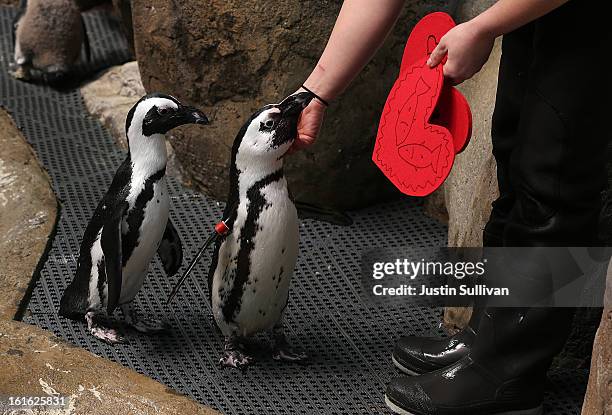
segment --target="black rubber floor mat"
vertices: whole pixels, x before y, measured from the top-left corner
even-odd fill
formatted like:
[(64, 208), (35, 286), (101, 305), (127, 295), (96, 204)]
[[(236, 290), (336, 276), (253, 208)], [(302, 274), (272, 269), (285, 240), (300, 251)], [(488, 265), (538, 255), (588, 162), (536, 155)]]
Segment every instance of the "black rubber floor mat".
[[(62, 202), (61, 216), (53, 245), (33, 294), (25, 321), (53, 331), (61, 338), (151, 377), (188, 396), (228, 414), (270, 415), (319, 414), (347, 415), (388, 413), (383, 401), (384, 388), (388, 380), (397, 374), (390, 361), (390, 354), (395, 340), (402, 334), (439, 334), (440, 310), (394, 305), (373, 305), (360, 294), (360, 252), (374, 247), (403, 246), (421, 247), (423, 253), (446, 242), (446, 229), (423, 215), (417, 202), (407, 199), (353, 213), (354, 225), (346, 229), (312, 221), (302, 222), (300, 256), (295, 273), (287, 315), (288, 336), (291, 342), (312, 355), (313, 363), (306, 367), (286, 365), (264, 358), (245, 373), (219, 368), (217, 363), (222, 347), (222, 337), (215, 328), (207, 300), (206, 276), (208, 259), (203, 260), (170, 308), (163, 305), (173, 283), (166, 278), (158, 262), (154, 263), (143, 290), (136, 300), (138, 309), (172, 323), (172, 334), (152, 338), (130, 332), (130, 344), (111, 347), (87, 335), (84, 325), (58, 317), (56, 313), (61, 295), (75, 272), (80, 238), (99, 198), (103, 195), (124, 155), (113, 143), (112, 137), (98, 122), (88, 116), (78, 90), (59, 92), (49, 88), (15, 81), (6, 72), (11, 52), (9, 30), (14, 9), (0, 7), (0, 88), (0, 103), (9, 109), (52, 177), (56, 193)], [(186, 260), (190, 259), (223, 211), (220, 203), (181, 187), (176, 181), (170, 180), (172, 196), (172, 218), (183, 239)], [(551, 374), (552, 382), (546, 404), (547, 414), (564, 415), (579, 414), (587, 373), (578, 371), (557, 371)], [(126, 47), (117, 27), (106, 15), (93, 13), (86, 16), (95, 62), (114, 62), (127, 59)]]

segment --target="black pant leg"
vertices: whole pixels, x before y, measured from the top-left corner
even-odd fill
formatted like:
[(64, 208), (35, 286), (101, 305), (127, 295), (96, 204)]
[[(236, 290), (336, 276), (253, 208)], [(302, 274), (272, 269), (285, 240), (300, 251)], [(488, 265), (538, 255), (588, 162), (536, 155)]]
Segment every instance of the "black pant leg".
[(527, 84), (527, 73), (532, 60), (533, 24), (530, 24), (504, 36), (502, 43), (502, 54), (500, 64), (495, 108), (492, 119), (492, 126), (491, 133), (493, 149), (493, 154), (496, 160), (499, 197), (493, 203), (493, 208), (488, 222), (484, 231), (483, 240), (484, 246), (501, 246), (503, 242), (503, 233), (511, 210), (515, 201), (514, 191), (510, 178), (509, 163), (511, 155), (519, 139), (517, 135), (521, 111)]
[(516, 199), (504, 230), (504, 245), (509, 246), (586, 246), (598, 244), (598, 220), (601, 207), (601, 195), (606, 183), (605, 161), (606, 150), (611, 134), (607, 126), (610, 110), (608, 101), (610, 94), (609, 78), (604, 55), (610, 44), (610, 28), (606, 20), (610, 7), (605, 3), (574, 0), (536, 21), (533, 33), (533, 59), (528, 74), (527, 86), (521, 111), (517, 134), (519, 140), (511, 155), (510, 166), (510, 179)]

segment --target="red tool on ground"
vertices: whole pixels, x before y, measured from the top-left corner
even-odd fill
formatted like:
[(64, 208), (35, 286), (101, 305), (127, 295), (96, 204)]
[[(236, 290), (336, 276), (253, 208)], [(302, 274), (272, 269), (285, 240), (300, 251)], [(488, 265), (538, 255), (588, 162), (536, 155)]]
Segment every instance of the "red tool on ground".
[(403, 57), (399, 76), (389, 94), (381, 118), (372, 159), (385, 175), (403, 193), (415, 196), (425, 196), (437, 189), (446, 179), (451, 170), (455, 156), (467, 146), (471, 133), (472, 118), (469, 106), (465, 98), (457, 89), (444, 82), (442, 64), (430, 69), (425, 62), (443, 35), (456, 25), (447, 13), (437, 12), (428, 15), (418, 22), (409, 36)]

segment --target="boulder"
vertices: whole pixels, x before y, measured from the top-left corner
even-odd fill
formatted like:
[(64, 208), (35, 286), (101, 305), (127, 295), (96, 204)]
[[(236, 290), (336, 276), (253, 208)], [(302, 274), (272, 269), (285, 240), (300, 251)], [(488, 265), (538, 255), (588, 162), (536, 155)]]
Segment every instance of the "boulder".
[[(100, 357), (55, 337), (53, 333), (32, 325), (14, 321), (0, 320), (0, 354), (2, 361), (0, 368), (0, 389), (4, 395), (0, 402), (0, 414), (35, 414), (58, 415), (84, 414), (91, 415), (220, 415), (217, 411), (202, 405), (166, 386), (116, 363)], [(21, 410), (8, 406), (8, 400), (4, 396), (30, 396), (39, 397), (56, 396), (65, 398), (65, 405), (52, 407), (44, 406)]]
[[(186, 181), (198, 189), (218, 199), (226, 198), (230, 147), (237, 132), (246, 118), (263, 104), (278, 101), (298, 88), (315, 65), (325, 45), (342, 3), (338, 0), (245, 0), (153, 0), (148, 2), (132, 2), (135, 46), (145, 89), (170, 93), (191, 104), (202, 108), (212, 119), (212, 124), (202, 131), (178, 129), (172, 133), (172, 142), (186, 174)], [(327, 112), (325, 125), (316, 146), (288, 158), (286, 168), (292, 191), (298, 199), (344, 208), (355, 208), (377, 202), (398, 194), (370, 160), (381, 111), (390, 88), (398, 73), (400, 61), (408, 34), (418, 17), (433, 9), (443, 9), (445, 2), (417, 0), (407, 3), (399, 22), (381, 49), (344, 95), (333, 103)]]
[(18, 317), (23, 310), (21, 306), (36, 275), (39, 263), (46, 253), (51, 235), (55, 227), (57, 215), (57, 202), (51, 187), (49, 176), (39, 163), (35, 154), (5, 110), (0, 107), (0, 145), (2, 149), (0, 156), (0, 232), (3, 236), (0, 240), (0, 319), (12, 319)]
[[(492, 202), (498, 195), (495, 160), (492, 154), (492, 147), (490, 134), (492, 113), (494, 108), (502, 40), (498, 39), (495, 44), (490, 59), (480, 72), (471, 79), (463, 83), (459, 88), (470, 104), (473, 116), (473, 130), (470, 144), (461, 154), (457, 155), (453, 169), (444, 186), (446, 206), (448, 214), (448, 245), (455, 247), (482, 247), (482, 231), (490, 215)], [(469, 320), (471, 311), (465, 309), (448, 307), (445, 311), (444, 324), (449, 330), (454, 331), (465, 326)]]
[(491, 133), (491, 120), (495, 102), (499, 64), (501, 53), (501, 39), (497, 39), (489, 60), (478, 74), (461, 84), (459, 88), (470, 104), (473, 117), (473, 129), (471, 141), (466, 149), (456, 157), (455, 164), (445, 184), (445, 192), (446, 206), (449, 217), (449, 227), (448, 242), (449, 246), (468, 247), (475, 247), (482, 246), (482, 230), (490, 215), (492, 201), (498, 196), (495, 161), (492, 154)]
[(128, 111), (146, 93), (142, 85), (137, 62), (129, 62), (123, 65), (112, 67), (104, 72), (96, 79), (84, 85), (80, 91), (87, 109), (94, 117), (98, 118), (103, 125), (108, 128), (121, 147), (128, 148), (125, 133), (125, 124)]
[[(607, 269), (606, 288), (603, 313), (593, 346), (589, 382), (581, 415), (604, 415), (612, 414), (612, 262)], [(608, 148), (608, 188), (604, 196), (604, 207), (601, 217), (601, 235), (607, 246), (612, 246), (612, 142)]]
[(593, 347), (589, 381), (585, 398), (582, 410), (582, 415), (597, 415), (612, 414), (612, 264), (608, 267), (605, 307), (602, 316), (600, 325), (596, 335)]

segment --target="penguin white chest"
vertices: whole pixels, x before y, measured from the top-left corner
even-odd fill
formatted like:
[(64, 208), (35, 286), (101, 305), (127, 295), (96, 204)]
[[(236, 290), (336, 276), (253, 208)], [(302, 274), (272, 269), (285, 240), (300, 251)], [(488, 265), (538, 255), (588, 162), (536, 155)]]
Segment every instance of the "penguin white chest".
[(286, 305), (291, 278), (298, 254), (299, 234), (299, 226), (296, 208), (288, 196), (285, 179), (280, 183), (274, 183), (261, 189), (263, 203), (259, 205), (252, 200), (245, 200), (239, 205), (237, 217), (231, 234), (224, 242), (219, 252), (219, 262), (214, 276), (212, 302), (216, 321), (221, 329), (226, 335), (232, 332), (245, 336), (273, 328), (280, 320)]
[(149, 266), (156, 253), (164, 233), (168, 220), (170, 199), (168, 193), (165, 177), (153, 184), (153, 189), (152, 196), (146, 203), (143, 210), (143, 217), (142, 222), (138, 230), (138, 236), (137, 243), (133, 251), (123, 269), (123, 277), (120, 303), (128, 302), (132, 300), (140, 289), (148, 272)]

